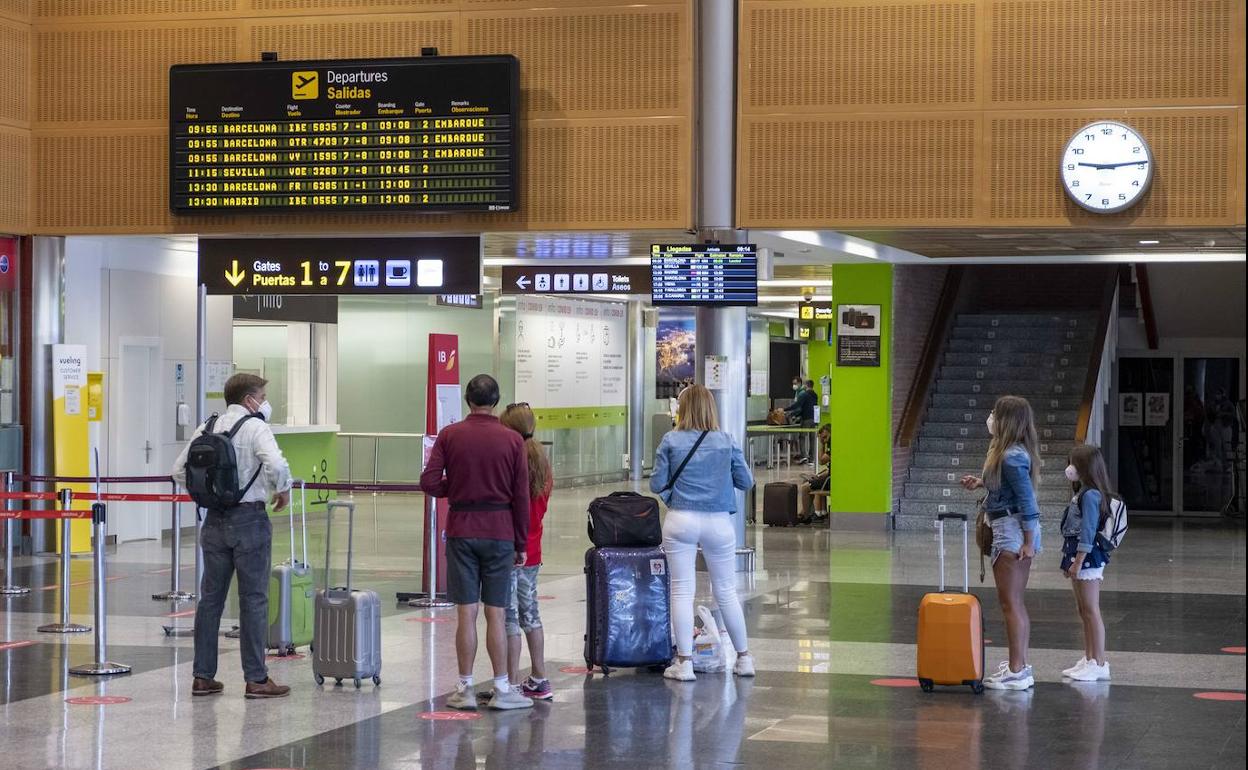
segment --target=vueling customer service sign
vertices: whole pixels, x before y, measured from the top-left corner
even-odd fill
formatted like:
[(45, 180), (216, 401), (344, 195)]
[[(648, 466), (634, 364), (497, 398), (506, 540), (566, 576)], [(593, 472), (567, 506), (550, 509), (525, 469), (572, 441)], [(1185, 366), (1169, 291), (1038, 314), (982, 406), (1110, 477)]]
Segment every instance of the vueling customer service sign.
[[(52, 346), (52, 380), (54, 461), (53, 474), (59, 476), (90, 476), (87, 401), (87, 389), (88, 381), (85, 363), (86, 346), (58, 344)], [(72, 552), (89, 552), (91, 534), (90, 521), (71, 521)], [(87, 491), (87, 485), (58, 485), (58, 489), (67, 486), (78, 491)], [(57, 521), (57, 548), (60, 548), (59, 529), (66, 522)]]

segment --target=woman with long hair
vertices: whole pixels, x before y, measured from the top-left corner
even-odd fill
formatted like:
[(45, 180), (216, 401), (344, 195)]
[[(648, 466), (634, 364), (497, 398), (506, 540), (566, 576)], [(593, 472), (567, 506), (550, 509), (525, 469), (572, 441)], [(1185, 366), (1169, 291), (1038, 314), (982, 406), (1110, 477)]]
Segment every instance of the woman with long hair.
[(1061, 527), (1063, 538), (1061, 569), (1071, 581), (1084, 633), (1085, 653), (1077, 665), (1063, 671), (1064, 676), (1077, 681), (1110, 680), (1110, 671), (1105, 652), (1105, 630), (1099, 603), (1100, 590), (1109, 556), (1098, 538), (1102, 522), (1111, 515), (1111, 499), (1115, 498), (1102, 450), (1095, 445), (1079, 445), (1072, 450), (1065, 473), (1074, 488), (1075, 495), (1064, 514)]
[[(525, 564), (512, 569), (510, 602), (506, 612), (508, 671), (511, 685), (527, 697), (542, 700), (553, 699), (553, 691), (545, 670), (544, 649), (544, 634), (538, 606), (537, 578), (542, 559), (541, 544), (544, 518), (553, 486), (552, 469), (541, 444), (535, 440), (536, 417), (527, 403), (510, 404), (500, 418), (502, 424), (520, 434), (523, 439), (529, 479), (530, 514)], [(531, 675), (522, 683), (518, 683), (522, 633), (527, 642), (531, 663)]]
[(1027, 663), (1031, 622), (1023, 599), (1034, 557), (1041, 552), (1039, 512), (1035, 491), (1041, 465), (1038, 436), (1031, 406), (1025, 398), (1004, 395), (997, 400), (986, 424), (991, 439), (981, 477), (965, 475), (961, 484), (968, 490), (986, 488), (988, 493), (983, 505), (992, 529), (991, 555), (994, 579), (1005, 620), (1010, 659), (1002, 663), (997, 671), (983, 680), (986, 688), (1004, 690), (1025, 690), (1034, 686), (1033, 668)]
[(664, 435), (656, 455), (650, 490), (662, 497), (668, 508), (663, 524), (663, 548), (667, 556), (671, 582), (671, 613), (678, 654), (663, 676), (680, 681), (694, 681), (693, 660), (695, 565), (699, 545), (703, 552), (715, 598), (737, 655), (734, 674), (749, 678), (755, 675), (754, 661), (749, 652), (743, 609), (736, 590), (736, 536), (731, 516), (737, 513), (735, 489), (746, 491), (753, 487), (753, 478), (741, 450), (729, 435), (720, 431), (714, 397), (703, 385), (691, 385), (680, 394), (677, 427)]

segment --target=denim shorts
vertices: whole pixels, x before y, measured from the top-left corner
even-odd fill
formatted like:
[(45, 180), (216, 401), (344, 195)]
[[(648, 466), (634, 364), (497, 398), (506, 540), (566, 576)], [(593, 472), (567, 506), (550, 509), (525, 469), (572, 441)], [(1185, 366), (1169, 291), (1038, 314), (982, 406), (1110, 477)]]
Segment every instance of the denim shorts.
[[(991, 552), (991, 558), (994, 563), (1000, 554), (1006, 552), (1014, 554), (1019, 554), (1024, 542), (1021, 516), (1014, 514), (1009, 514), (1003, 517), (990, 521), (993, 534)], [(1034, 534), (1033, 543), (1035, 554), (1039, 555), (1042, 551), (1040, 532), (1038, 527)]]
[(542, 627), (538, 604), (537, 577), (540, 565), (528, 567), (517, 567), (512, 570), (510, 600), (506, 613), (506, 635), (511, 636), (518, 636)]

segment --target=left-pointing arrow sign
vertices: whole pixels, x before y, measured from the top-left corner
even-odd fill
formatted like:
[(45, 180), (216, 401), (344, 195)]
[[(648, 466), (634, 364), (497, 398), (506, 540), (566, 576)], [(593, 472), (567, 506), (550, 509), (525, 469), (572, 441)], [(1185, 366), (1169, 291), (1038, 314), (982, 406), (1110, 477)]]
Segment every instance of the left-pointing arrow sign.
[(227, 271), (225, 274), (226, 279), (230, 282), (232, 286), (237, 287), (245, 277), (246, 273), (245, 269), (241, 271), (239, 269), (237, 260), (233, 260), (231, 270)]
[(516, 285), (522, 290), (528, 290), (531, 280), (527, 275), (521, 275), (516, 281)]

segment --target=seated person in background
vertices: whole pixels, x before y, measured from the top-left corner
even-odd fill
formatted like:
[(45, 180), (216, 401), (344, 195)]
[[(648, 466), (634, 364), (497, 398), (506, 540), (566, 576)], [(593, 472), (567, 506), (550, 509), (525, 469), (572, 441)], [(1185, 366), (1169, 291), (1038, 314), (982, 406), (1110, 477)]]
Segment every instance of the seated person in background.
[[(818, 472), (812, 476), (803, 476), (803, 481), (800, 486), (802, 509), (799, 516), (799, 523), (810, 523), (814, 517), (814, 500), (812, 492), (829, 490), (830, 476), (830, 425), (825, 424), (819, 428), (817, 435), (819, 449)], [(826, 511), (819, 518), (827, 517)]]
[[(790, 419), (797, 418), (797, 424), (804, 428), (814, 428), (815, 413), (817, 398), (812, 380), (806, 380), (804, 386), (796, 393), (794, 401), (784, 411)], [(801, 456), (795, 461), (804, 464), (814, 452), (807, 453), (805, 448), (800, 450)], [(805, 442), (805, 435), (800, 440), (801, 444)]]

